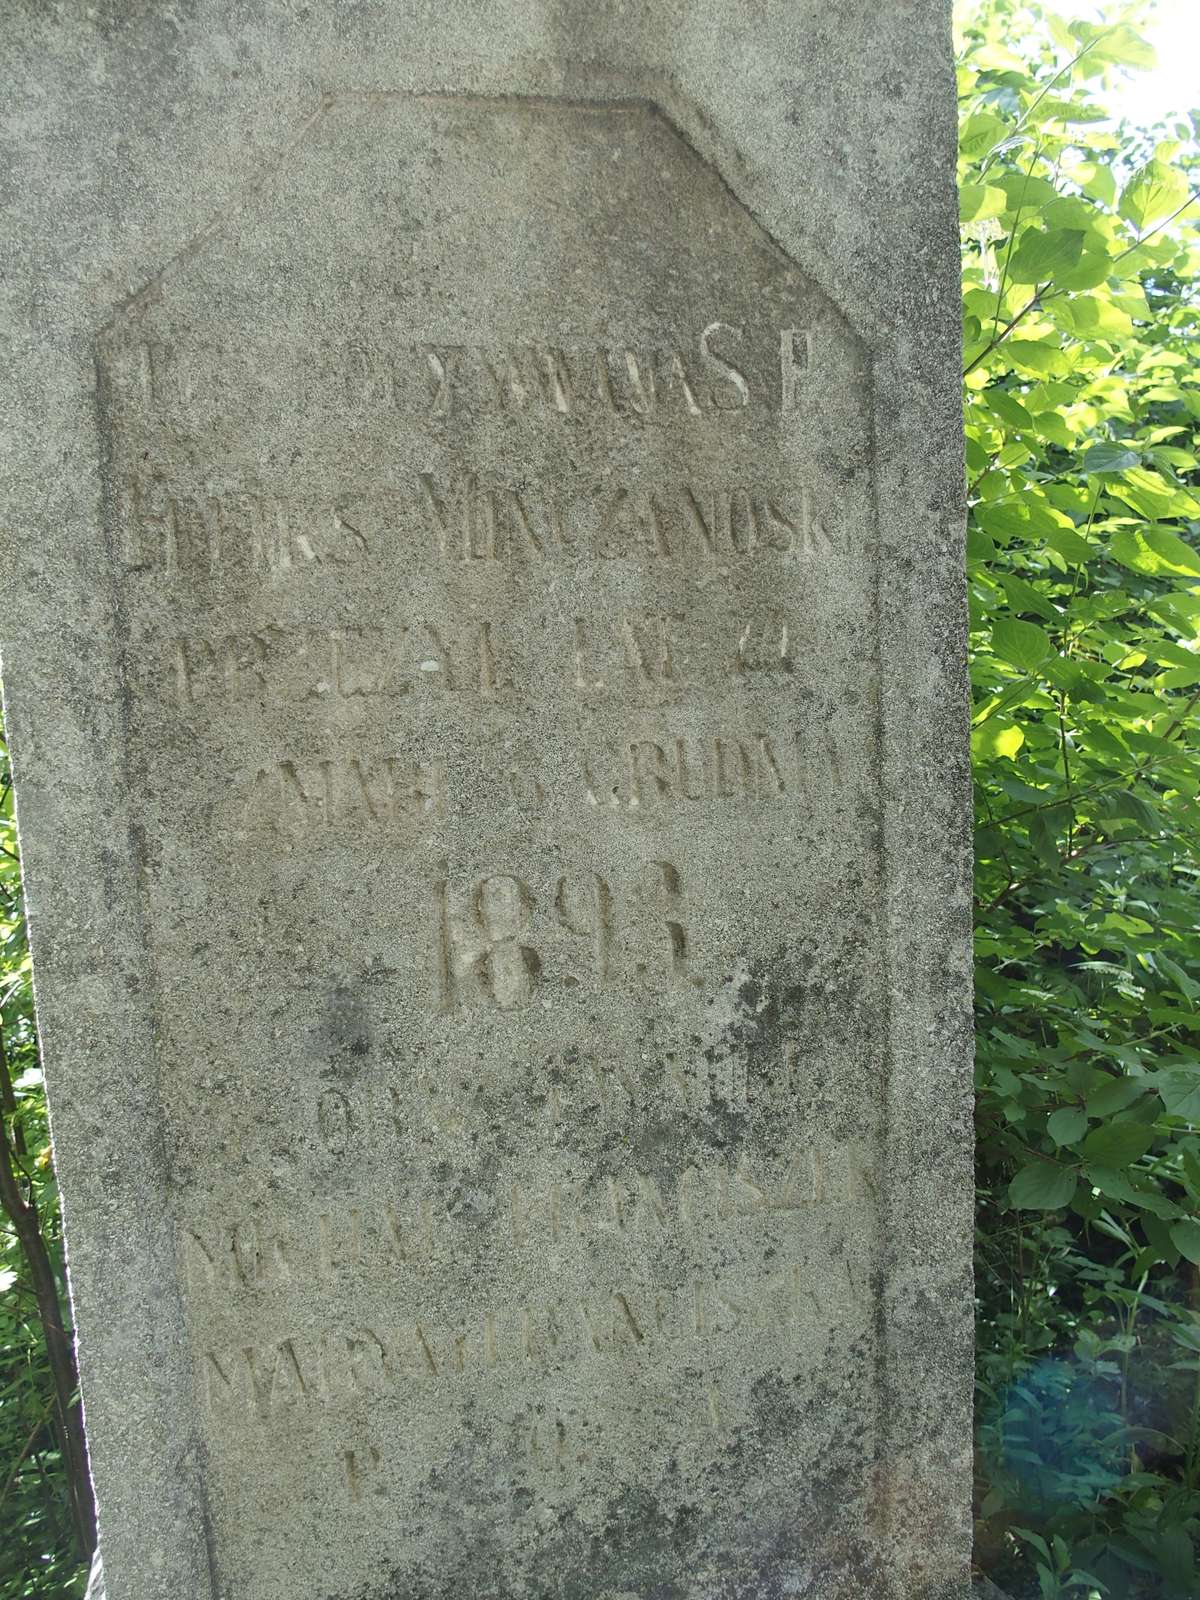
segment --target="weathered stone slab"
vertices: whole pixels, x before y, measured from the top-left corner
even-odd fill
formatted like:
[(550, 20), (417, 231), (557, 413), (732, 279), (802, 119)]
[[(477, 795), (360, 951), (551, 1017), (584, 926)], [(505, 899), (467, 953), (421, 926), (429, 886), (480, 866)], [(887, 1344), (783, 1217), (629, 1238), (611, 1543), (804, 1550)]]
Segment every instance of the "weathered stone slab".
[[(45, 1034), (109, 1599), (380, 1600), (394, 1596), (965, 1596), (969, 1375), (966, 915), (951, 79), (943, 4), (798, 8), (787, 20), (714, 4), (637, 19), (609, 8), (513, 4), (482, 14), (300, 15), (198, 4), (184, 18), (8, 22), (19, 58), (18, 221), (16, 519), (27, 533), (6, 657)], [(64, 85), (76, 71), (95, 85), (67, 117)]]

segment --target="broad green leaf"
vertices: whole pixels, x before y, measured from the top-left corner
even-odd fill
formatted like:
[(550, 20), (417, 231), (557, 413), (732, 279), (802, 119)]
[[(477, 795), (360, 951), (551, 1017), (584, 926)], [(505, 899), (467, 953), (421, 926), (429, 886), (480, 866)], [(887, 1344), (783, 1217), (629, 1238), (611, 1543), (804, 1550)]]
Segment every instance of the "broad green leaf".
[(1090, 1117), (1105, 1118), (1124, 1109), (1155, 1086), (1143, 1078), (1122, 1077), (1107, 1081), (1088, 1095), (1087, 1107)]
[(1200, 1122), (1200, 1063), (1195, 1071), (1175, 1070), (1160, 1073), (1155, 1080), (1155, 1085), (1167, 1113), (1190, 1122)]
[(1043, 618), (1053, 626), (1061, 626), (1062, 618), (1055, 606), (1039, 588), (1013, 573), (1000, 573), (1000, 583), (1011, 608), (1014, 612), (1031, 611)]
[(1154, 1130), (1143, 1124), (1123, 1119), (1114, 1121), (1092, 1130), (1084, 1140), (1081, 1149), (1085, 1160), (1103, 1167), (1122, 1169), (1143, 1156), (1154, 1141)]
[(1112, 488), (1112, 492), (1126, 501), (1145, 517), (1152, 520), (1178, 515), (1192, 515), (1200, 512), (1200, 502), (1185, 490), (1177, 488), (1168, 482), (1158, 473), (1144, 467), (1128, 470)]
[(1155, 687), (1165, 690), (1188, 687), (1200, 681), (1200, 660), (1186, 666), (1174, 667), (1159, 674), (1154, 681)]
[(1024, 743), (1024, 734), (1018, 725), (994, 717), (971, 732), (972, 751), (978, 760), (1014, 759)]
[(1130, 570), (1150, 576), (1183, 575), (1200, 576), (1200, 552), (1165, 528), (1148, 527), (1140, 530), (1123, 529), (1114, 535), (1109, 547), (1111, 557)]
[(1045, 679), (1076, 702), (1104, 705), (1108, 697), (1104, 688), (1100, 687), (1096, 680), (1103, 675), (1095, 663), (1078, 661), (1067, 657), (1060, 656), (1042, 665), (1041, 672)]
[(1077, 197), (1062, 197), (1054, 200), (1044, 207), (1041, 215), (1043, 224), (1047, 227), (1062, 228), (1076, 228), (1082, 230), (1090, 236), (1089, 243), (1096, 241), (1103, 242), (1103, 235), (1097, 231), (1098, 217), (1095, 206)]
[(1048, 96), (1039, 106), (1039, 112), (1044, 121), (1053, 121), (1069, 124), (1092, 123), (1106, 120), (1108, 113), (1100, 107), (1083, 102), (1079, 102)]
[(1084, 453), (1079, 469), (1085, 475), (1113, 472), (1120, 473), (1139, 465), (1140, 457), (1138, 453), (1123, 444), (1105, 442), (1093, 445)]
[(1060, 1146), (1072, 1144), (1081, 1137), (1087, 1127), (1087, 1115), (1083, 1107), (1063, 1107), (1051, 1114), (1047, 1121), (1047, 1129), (1054, 1142)]
[(1117, 192), (1116, 179), (1109, 164), (1095, 161), (1089, 161), (1080, 164), (1075, 173), (1075, 178), (1085, 193), (1105, 206), (1110, 206), (1115, 203)]
[(963, 223), (976, 222), (1001, 216), (1007, 205), (1007, 198), (1003, 189), (983, 184), (964, 183), (959, 186), (960, 216)]
[(1156, 956), (1156, 965), (1171, 978), (1180, 992), (1188, 999), (1193, 1001), (1200, 997), (1200, 982), (1190, 977), (1179, 964), (1160, 951)]
[(1005, 48), (993, 39), (977, 50), (972, 59), (977, 70), (986, 70), (1027, 73), (1028, 69), (1027, 63), (1013, 52)]
[(1157, 64), (1157, 56), (1152, 45), (1126, 23), (1114, 26), (1107, 23), (1095, 24), (1084, 20), (1070, 23), (1070, 29), (1087, 49), (1091, 62), (1099, 64), (1112, 63), (1149, 70)]
[(1004, 191), (1008, 199), (1008, 208), (1015, 215), (1019, 213), (1025, 216), (1058, 199), (1058, 192), (1053, 184), (1047, 180), (1026, 172), (1011, 172), (998, 175), (993, 182)]
[(1088, 1163), (1083, 1170), (1085, 1180), (1107, 1197), (1128, 1203), (1137, 1204), (1140, 1198), (1139, 1192), (1122, 1172)]
[(1102, 248), (1086, 248), (1075, 265), (1061, 271), (1055, 278), (1056, 289), (1076, 292), (1099, 287), (1108, 279), (1113, 270), (1113, 261), (1108, 251)]
[(1077, 1187), (1077, 1175), (1074, 1170), (1047, 1160), (1038, 1160), (1022, 1168), (1015, 1176), (1009, 1186), (1009, 1195), (1012, 1205), (1021, 1209), (1056, 1210), (1069, 1204)]
[(1034, 417), (1017, 398), (1001, 387), (994, 385), (985, 391), (983, 397), (991, 410), (1005, 423), (1018, 429), (1029, 429), (1035, 427)]
[(1119, 206), (1119, 214), (1141, 231), (1173, 213), (1186, 201), (1189, 191), (1187, 179), (1182, 172), (1156, 159), (1151, 159), (1135, 173), (1123, 190)]
[(975, 509), (975, 519), (991, 536), (1005, 542), (1014, 537), (1025, 537), (1031, 529), (1028, 514), (1021, 506), (1010, 503), (981, 505)]
[(1200, 1222), (1193, 1218), (1184, 1218), (1171, 1225), (1170, 1236), (1173, 1244), (1186, 1259), (1195, 1264), (1200, 1265)]
[(967, 529), (966, 540), (966, 552), (969, 563), (986, 562), (995, 555), (996, 546), (991, 537), (981, 528), (972, 523)]
[(1068, 421), (1056, 412), (1038, 411), (1035, 417), (1036, 428), (1041, 437), (1068, 450), (1073, 448), (1076, 435)]
[(1029, 285), (1054, 281), (1059, 273), (1069, 270), (1080, 262), (1085, 236), (1083, 230), (1066, 228), (1051, 229), (1031, 228), (1024, 232), (1009, 262), (1008, 277), (1011, 283)]
[(1038, 858), (1045, 868), (1050, 869), (1057, 867), (1060, 858), (1059, 841), (1060, 830), (1059, 821), (1067, 816), (1066, 808), (1055, 808), (1044, 811), (1039, 811), (1030, 816), (1028, 828), (1029, 837)]
[(1037, 625), (1006, 617), (996, 617), (992, 629), (993, 648), (1000, 657), (1024, 672), (1032, 672), (1053, 653), (1053, 647), (1044, 629)]
[(1028, 678), (1022, 678), (1008, 683), (1002, 694), (990, 696), (975, 712), (972, 719), (973, 726), (980, 726), (986, 721), (999, 713), (1009, 711), (1024, 703), (1038, 692), (1039, 686), (1036, 680)]
[(1052, 304), (1052, 316), (1069, 332), (1081, 338), (1090, 338), (1114, 343), (1128, 340), (1133, 330), (1132, 319), (1103, 296), (1072, 295), (1057, 299)]
[(966, 159), (979, 160), (1007, 133), (1007, 126), (1003, 119), (990, 112), (978, 112), (967, 119), (960, 128), (959, 135), (960, 152)]
[(1051, 375), (1065, 373), (1069, 370), (1069, 364), (1057, 343), (1036, 341), (1022, 338), (1007, 338), (996, 349), (1000, 357), (1006, 357), (1019, 368), (1040, 375)]
[(1078, 563), (1085, 563), (1097, 553), (1085, 538), (1066, 528), (1057, 528), (1043, 536), (1047, 545), (1059, 553), (1069, 562)]

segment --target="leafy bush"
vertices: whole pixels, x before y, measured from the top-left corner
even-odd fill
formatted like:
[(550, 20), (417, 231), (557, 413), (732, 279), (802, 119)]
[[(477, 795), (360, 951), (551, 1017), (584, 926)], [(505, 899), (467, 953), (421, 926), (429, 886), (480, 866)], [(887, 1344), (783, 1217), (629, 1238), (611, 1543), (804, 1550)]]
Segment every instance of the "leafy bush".
[(1200, 1531), (1200, 1156), (1192, 1134), (1200, 1116), (1200, 932), (1197, 928), (1200, 624), (1196, 434), (1200, 393), (1190, 348), (1197, 332), (1196, 127), (1190, 122), (1150, 136), (1112, 124), (1103, 98), (1115, 74), (1153, 59), (1130, 23), (1065, 25), (1038, 4), (983, 0), (964, 23), (960, 62), (964, 312), (974, 753), (977, 802), (977, 1058), (979, 1169), (979, 1562), (1017, 1593), (1193, 1597), (1200, 1593), (1195, 1544)]
[(0, 728), (0, 1450), (0, 1600), (60, 1600), (83, 1593), (87, 1573), (80, 1560), (90, 1550), (92, 1513), (86, 1471), (81, 1461), (81, 1433), (69, 1339), (61, 1308), (66, 1306), (59, 1213), (33, 1013), (29, 961), (12, 806), (11, 774)]

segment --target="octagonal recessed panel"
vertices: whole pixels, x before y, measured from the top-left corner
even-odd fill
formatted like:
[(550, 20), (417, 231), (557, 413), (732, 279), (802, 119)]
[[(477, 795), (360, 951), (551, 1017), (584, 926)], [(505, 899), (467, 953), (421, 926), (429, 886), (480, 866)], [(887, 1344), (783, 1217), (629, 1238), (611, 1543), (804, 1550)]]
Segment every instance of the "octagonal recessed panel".
[(231, 1600), (508, 1595), (859, 1594), (869, 1558), (864, 1473), (875, 1425), (876, 1148), (882, 1075), (873, 536), (863, 358), (845, 321), (664, 118), (647, 106), (375, 95), (330, 97), (277, 167), (112, 320), (100, 348), (109, 530), (121, 575), (131, 786), (143, 798), (138, 842), (180, 1251), (219, 1592)]

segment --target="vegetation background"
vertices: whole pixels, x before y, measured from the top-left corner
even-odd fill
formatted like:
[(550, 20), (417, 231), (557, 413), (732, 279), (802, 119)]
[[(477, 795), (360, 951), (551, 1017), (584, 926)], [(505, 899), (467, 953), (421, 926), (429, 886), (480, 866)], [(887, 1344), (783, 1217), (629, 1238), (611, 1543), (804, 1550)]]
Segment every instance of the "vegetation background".
[(1064, 23), (1040, 4), (984, 0), (962, 20), (959, 78), (973, 731), (977, 813), (977, 1564), (1016, 1596), (1200, 1597), (1200, 1148), (1200, 927), (1200, 737), (1200, 497), (1197, 492), (1200, 145), (1196, 118), (1150, 132), (1113, 123), (1106, 104), (1122, 73), (1154, 65), (1135, 23), (1147, 7), (1128, 7), (1107, 24)]
[[(964, 0), (959, 21), (965, 371), (974, 754), (977, 802), (978, 1242), (977, 1566), (1015, 1597), (1195, 1600), (1200, 1594), (1200, 932), (1200, 470), (1200, 377), (1195, 356), (1200, 308), (1200, 122), (1195, 118), (1151, 131), (1115, 122), (1109, 107), (1122, 76), (1154, 65), (1138, 26), (1147, 5), (1068, 25), (1038, 0)], [(94, 1532), (70, 1346), (60, 1224), (36, 1038), (7, 754), (0, 752), (0, 1600), (53, 1600), (82, 1594)]]

